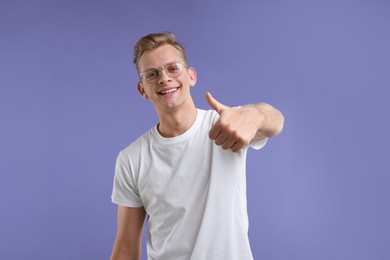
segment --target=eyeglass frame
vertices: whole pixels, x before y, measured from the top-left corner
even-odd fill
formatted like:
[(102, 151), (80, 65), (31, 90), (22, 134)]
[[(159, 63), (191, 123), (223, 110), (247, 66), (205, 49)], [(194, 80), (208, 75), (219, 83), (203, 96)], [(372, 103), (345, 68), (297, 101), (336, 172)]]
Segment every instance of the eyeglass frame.
[[(144, 80), (145, 82), (150, 84), (154, 84), (158, 82), (162, 74), (161, 70), (164, 70), (167, 75), (172, 78), (176, 78), (180, 76), (183, 72), (184, 68), (187, 68), (188, 70), (188, 66), (186, 63), (177, 61), (178, 62), (174, 62), (168, 63), (156, 68), (150, 68), (146, 70), (139, 73), (139, 77), (141, 82)], [(170, 73), (168, 72), (166, 67), (173, 64), (179, 64), (182, 66), (180, 74), (176, 76), (172, 76), (168, 74)], [(146, 78), (143, 77), (143, 74), (150, 70), (156, 70), (158, 71), (158, 75), (155, 82), (148, 82)]]

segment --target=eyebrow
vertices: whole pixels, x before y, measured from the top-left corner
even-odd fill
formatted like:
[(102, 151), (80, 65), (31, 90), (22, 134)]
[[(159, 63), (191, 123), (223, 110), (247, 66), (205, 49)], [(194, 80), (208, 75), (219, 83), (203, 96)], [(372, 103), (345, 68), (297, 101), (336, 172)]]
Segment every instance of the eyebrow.
[(140, 74), (150, 70), (157, 70), (155, 69), (159, 70), (157, 69), (162, 67), (160, 66), (164, 66), (175, 63), (182, 63), (184, 66), (185, 62), (181, 61), (171, 61), (173, 62), (169, 62), (164, 64), (157, 67), (153, 67), (146, 69), (141, 72), (140, 73)]

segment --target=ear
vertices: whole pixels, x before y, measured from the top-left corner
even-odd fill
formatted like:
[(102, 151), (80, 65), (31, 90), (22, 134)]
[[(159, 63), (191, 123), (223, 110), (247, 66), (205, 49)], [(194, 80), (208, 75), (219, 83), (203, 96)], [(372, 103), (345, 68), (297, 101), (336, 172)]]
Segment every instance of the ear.
[(190, 78), (190, 85), (191, 87), (195, 86), (197, 79), (197, 74), (196, 70), (192, 67), (190, 67), (189, 69), (188, 67), (188, 71)]
[(140, 94), (143, 98), (147, 99), (149, 98), (145, 91), (141, 81), (139, 81), (137, 85), (137, 88)]

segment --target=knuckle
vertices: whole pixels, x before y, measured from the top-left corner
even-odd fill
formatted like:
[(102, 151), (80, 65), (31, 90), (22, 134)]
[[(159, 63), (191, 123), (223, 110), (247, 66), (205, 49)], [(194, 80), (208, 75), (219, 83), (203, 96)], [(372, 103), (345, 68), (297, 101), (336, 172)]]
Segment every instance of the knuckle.
[(237, 130), (232, 130), (231, 132), (231, 136), (236, 140), (240, 141), (241, 139), (242, 138)]
[(219, 126), (224, 129), (230, 128), (229, 127), (229, 123), (223, 120), (222, 119), (219, 123)]

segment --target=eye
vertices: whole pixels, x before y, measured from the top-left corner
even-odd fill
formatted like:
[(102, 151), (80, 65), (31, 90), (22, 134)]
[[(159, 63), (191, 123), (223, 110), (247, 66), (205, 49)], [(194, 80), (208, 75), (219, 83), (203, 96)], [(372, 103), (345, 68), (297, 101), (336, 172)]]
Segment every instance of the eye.
[(158, 70), (153, 70), (146, 72), (145, 77), (146, 80), (154, 79), (154, 78), (158, 77)]
[(168, 69), (170, 72), (174, 72), (179, 70), (179, 67), (176, 65), (172, 65), (168, 67)]
[(167, 67), (167, 71), (170, 73), (175, 74), (180, 73), (182, 68), (181, 67), (179, 63), (175, 63), (173, 64), (172, 64), (168, 66)]

